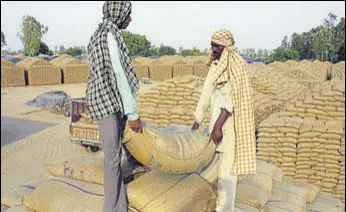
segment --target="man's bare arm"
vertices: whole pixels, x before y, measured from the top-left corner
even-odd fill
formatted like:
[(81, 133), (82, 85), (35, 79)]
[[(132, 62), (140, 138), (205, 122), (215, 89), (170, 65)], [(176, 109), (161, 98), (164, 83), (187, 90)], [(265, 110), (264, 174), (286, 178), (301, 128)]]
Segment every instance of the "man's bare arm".
[(214, 125), (213, 130), (211, 134), (211, 138), (217, 146), (219, 144), (222, 139), (223, 136), (222, 129), (223, 126), (226, 121), (231, 114), (226, 110), (222, 108), (221, 107), (221, 112), (217, 120)]

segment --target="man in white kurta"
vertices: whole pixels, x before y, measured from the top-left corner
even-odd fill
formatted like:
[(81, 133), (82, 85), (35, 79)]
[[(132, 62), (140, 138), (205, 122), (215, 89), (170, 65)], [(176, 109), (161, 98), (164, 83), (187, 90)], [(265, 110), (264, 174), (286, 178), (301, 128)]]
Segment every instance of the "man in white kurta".
[(206, 79), (203, 88), (195, 113), (196, 122), (199, 124), (203, 122), (205, 112), (207, 111), (210, 105), (210, 114), (211, 120), (209, 124), (209, 134), (211, 134), (215, 124), (220, 114), (222, 109), (227, 111), (230, 115), (224, 123), (222, 127), (222, 134), (223, 132), (222, 142), (217, 146), (217, 150), (219, 153), (220, 159), (218, 176), (217, 193), (218, 194), (216, 211), (221, 212), (232, 212), (234, 208), (235, 195), (236, 191), (237, 177), (236, 175), (231, 175), (231, 171), (234, 158), (235, 133), (234, 128), (233, 107), (230, 82), (222, 85), (213, 85), (213, 74), (218, 61), (214, 61), (211, 65)]

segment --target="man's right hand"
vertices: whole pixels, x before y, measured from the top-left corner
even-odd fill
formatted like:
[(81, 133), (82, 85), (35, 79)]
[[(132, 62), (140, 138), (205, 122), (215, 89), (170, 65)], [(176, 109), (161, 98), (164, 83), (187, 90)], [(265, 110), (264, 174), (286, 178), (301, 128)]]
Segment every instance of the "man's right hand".
[(143, 132), (142, 127), (142, 125), (140, 120), (138, 117), (138, 119), (133, 121), (129, 120), (128, 121), (131, 129), (136, 132), (138, 133), (142, 133)]
[(192, 130), (198, 130), (199, 128), (199, 124), (195, 121), (191, 129)]

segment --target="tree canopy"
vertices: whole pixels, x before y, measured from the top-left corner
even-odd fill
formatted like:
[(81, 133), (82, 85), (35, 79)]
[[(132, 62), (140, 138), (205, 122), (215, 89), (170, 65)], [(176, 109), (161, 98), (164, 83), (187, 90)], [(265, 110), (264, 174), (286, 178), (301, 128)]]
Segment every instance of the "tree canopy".
[(23, 21), (20, 33), (16, 34), (21, 40), (24, 46), (24, 54), (31, 56), (35, 56), (39, 54), (41, 40), (44, 34), (48, 32), (48, 27), (43, 25), (34, 18), (34, 17), (28, 15), (23, 17)]

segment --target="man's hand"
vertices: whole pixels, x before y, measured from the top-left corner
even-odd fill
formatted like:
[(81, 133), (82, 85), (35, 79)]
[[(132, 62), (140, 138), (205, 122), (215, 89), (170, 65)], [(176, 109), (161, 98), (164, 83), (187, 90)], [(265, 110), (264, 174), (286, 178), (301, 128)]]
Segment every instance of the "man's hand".
[(195, 121), (191, 129), (192, 130), (198, 130), (199, 128), (199, 124)]
[(142, 125), (140, 120), (139, 118), (136, 120), (132, 121), (128, 120), (130, 126), (132, 130), (138, 133), (142, 133), (143, 132), (142, 127)]
[(211, 138), (215, 144), (215, 145), (219, 145), (220, 144), (223, 137), (222, 126), (216, 125), (215, 125), (211, 134)]
[(222, 128), (224, 124), (228, 118), (228, 117), (232, 115), (226, 110), (222, 108), (221, 107), (221, 112), (217, 120), (214, 125), (211, 135), (211, 138), (217, 146), (218, 145), (220, 144), (223, 137), (223, 133)]

